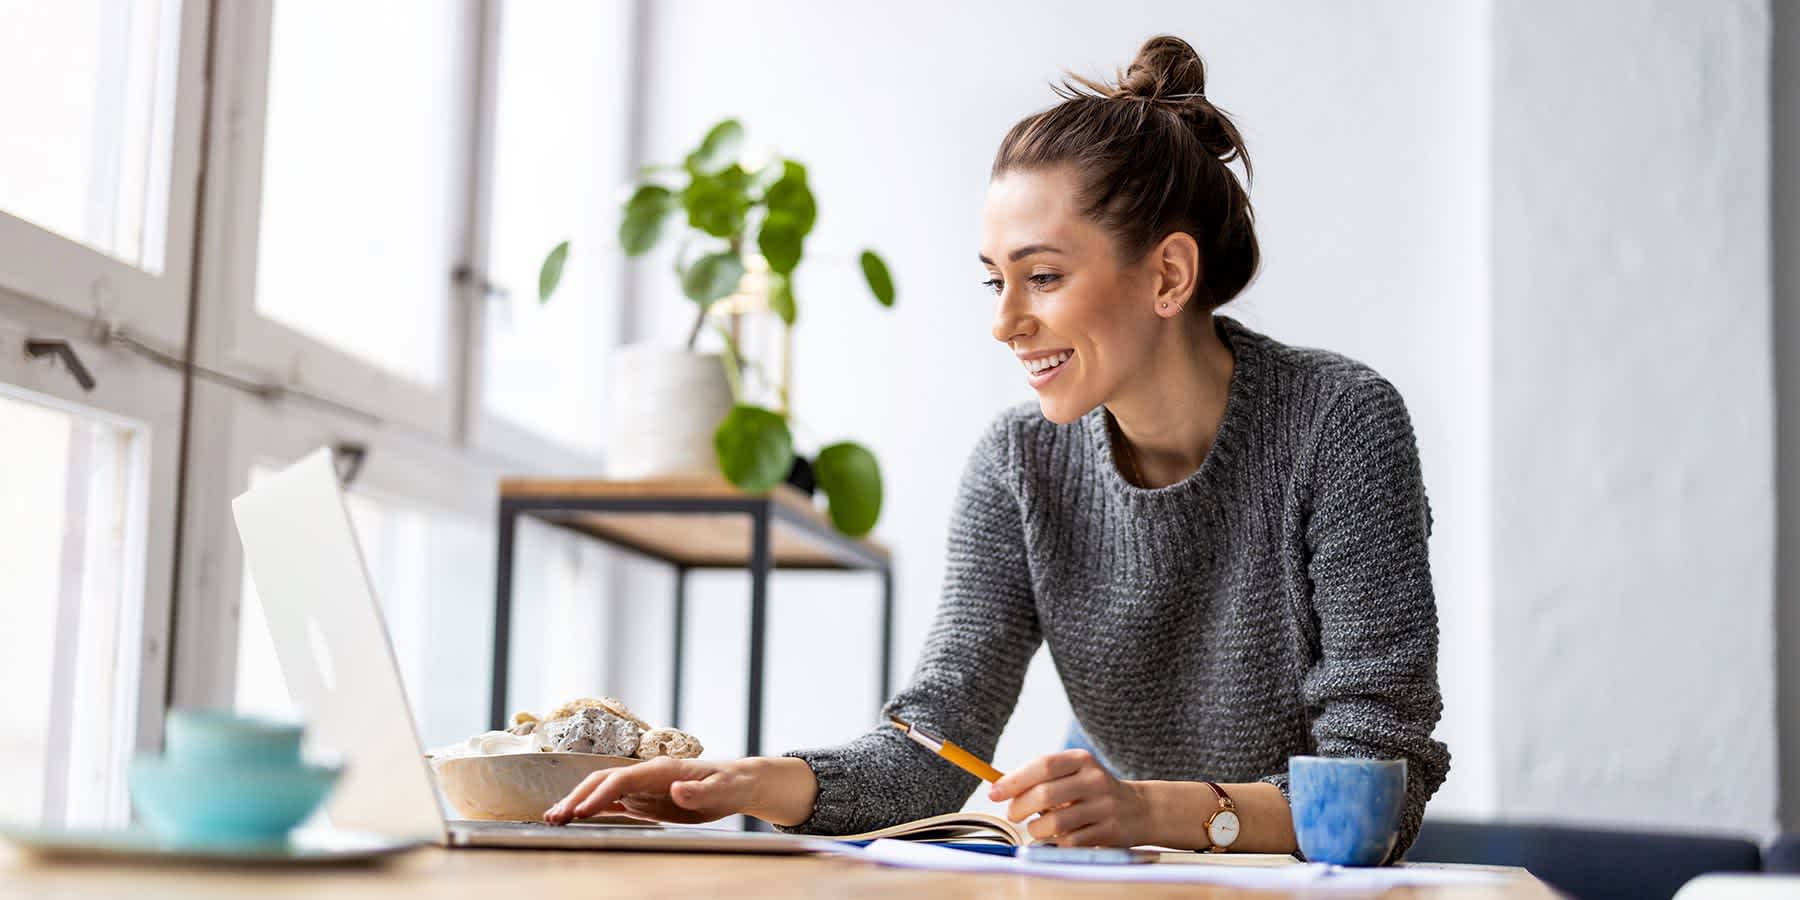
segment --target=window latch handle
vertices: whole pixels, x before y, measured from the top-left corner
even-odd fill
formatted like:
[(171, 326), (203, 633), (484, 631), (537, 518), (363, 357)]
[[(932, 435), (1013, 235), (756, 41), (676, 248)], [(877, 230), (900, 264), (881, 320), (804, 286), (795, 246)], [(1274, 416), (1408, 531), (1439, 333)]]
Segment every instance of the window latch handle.
[(48, 356), (59, 358), (62, 362), (64, 367), (84, 391), (91, 392), (96, 386), (97, 382), (86, 366), (82, 363), (70, 342), (65, 339), (27, 339), (24, 344), (26, 358), (33, 359)]

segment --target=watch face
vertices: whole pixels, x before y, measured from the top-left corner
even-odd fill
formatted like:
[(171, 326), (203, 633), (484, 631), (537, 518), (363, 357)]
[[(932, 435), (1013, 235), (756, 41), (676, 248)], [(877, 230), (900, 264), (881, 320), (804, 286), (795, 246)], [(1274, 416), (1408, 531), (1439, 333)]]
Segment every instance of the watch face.
[(1233, 842), (1239, 833), (1240, 823), (1236, 814), (1231, 811), (1219, 811), (1210, 821), (1207, 826), (1209, 837), (1213, 844), (1217, 846), (1227, 846)]

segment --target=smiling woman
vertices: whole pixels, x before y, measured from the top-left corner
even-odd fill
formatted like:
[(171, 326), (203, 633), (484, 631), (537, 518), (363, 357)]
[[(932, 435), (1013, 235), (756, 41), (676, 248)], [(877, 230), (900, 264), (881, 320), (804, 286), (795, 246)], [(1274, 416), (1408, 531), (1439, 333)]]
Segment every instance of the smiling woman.
[[(987, 793), (1036, 839), (1063, 844), (1297, 852), (1288, 792), (1288, 758), (1299, 755), (1404, 759), (1408, 777), (1404, 808), (1384, 861), (1402, 858), (1449, 767), (1449, 749), (1431, 736), (1443, 708), (1437, 678), (1437, 623), (1427, 553), (1430, 520), (1411, 423), (1397, 391), (1375, 371), (1335, 353), (1287, 346), (1214, 312), (1247, 287), (1260, 262), (1248, 194), (1230, 164), (1250, 165), (1238, 128), (1206, 98), (1203, 61), (1182, 39), (1153, 37), (1115, 84), (1076, 79), (1060, 87), (1061, 103), (1014, 126), (996, 154), (978, 253), (997, 301), (991, 334), (1019, 358), (1039, 401), (1003, 412), (971, 453), (951, 521), (944, 596), (911, 682), (884, 711), (991, 757), (1037, 646), (1047, 642), (1072, 707), (1105, 764), (1083, 749), (1044, 755), (999, 778)], [(801, 832), (847, 835), (958, 809), (978, 782), (886, 727), (844, 745), (768, 759), (631, 766), (586, 783), (548, 813), (552, 822), (610, 811), (690, 822), (743, 812)]]

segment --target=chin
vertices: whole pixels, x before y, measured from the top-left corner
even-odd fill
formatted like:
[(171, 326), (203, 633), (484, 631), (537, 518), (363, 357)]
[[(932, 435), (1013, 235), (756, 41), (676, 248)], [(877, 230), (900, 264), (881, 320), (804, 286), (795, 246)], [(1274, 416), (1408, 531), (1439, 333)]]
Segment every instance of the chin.
[(1065, 398), (1040, 394), (1038, 398), (1041, 411), (1045, 418), (1059, 425), (1066, 425), (1077, 421), (1094, 408), (1095, 404), (1083, 404), (1072, 402)]

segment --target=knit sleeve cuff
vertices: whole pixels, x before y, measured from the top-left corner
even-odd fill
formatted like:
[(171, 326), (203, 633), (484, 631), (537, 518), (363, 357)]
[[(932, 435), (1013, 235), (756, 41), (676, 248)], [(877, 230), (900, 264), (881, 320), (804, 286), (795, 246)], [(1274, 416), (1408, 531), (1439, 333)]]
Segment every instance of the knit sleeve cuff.
[(848, 776), (850, 770), (843, 754), (834, 750), (791, 751), (783, 756), (801, 759), (811, 768), (817, 783), (817, 794), (811, 815), (801, 823), (791, 826), (775, 826), (777, 830), (786, 833), (820, 835), (838, 835), (855, 833), (851, 827), (855, 801)]

